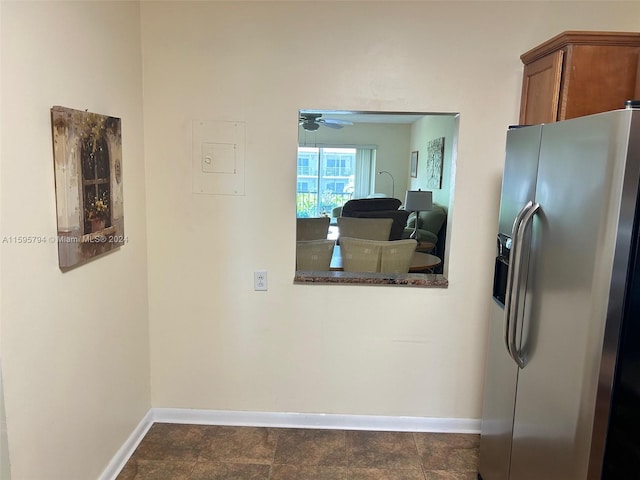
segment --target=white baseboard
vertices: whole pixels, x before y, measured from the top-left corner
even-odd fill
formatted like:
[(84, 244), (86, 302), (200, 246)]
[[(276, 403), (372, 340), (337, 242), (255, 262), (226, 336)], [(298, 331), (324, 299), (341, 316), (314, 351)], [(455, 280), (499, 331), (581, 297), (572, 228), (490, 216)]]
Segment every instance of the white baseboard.
[(191, 409), (153, 408), (153, 422), (213, 425), (256, 426), (275, 427), (362, 430), (427, 432), (440, 433), (480, 433), (480, 419), (438, 418), (421, 417), (354, 415), (310, 413), (290, 413), (206, 410)]
[(394, 416), (350, 415), (337, 414), (258, 412), (167, 408), (151, 408), (144, 417), (110, 462), (98, 480), (115, 480), (118, 475), (154, 422), (155, 423), (167, 423), (213, 425), (303, 428), (384, 431), (399, 431), (445, 433), (480, 433), (480, 419), (441, 418)]
[(152, 410), (149, 410), (114, 456), (100, 476), (97, 480), (115, 480), (118, 475), (150, 428), (154, 422)]

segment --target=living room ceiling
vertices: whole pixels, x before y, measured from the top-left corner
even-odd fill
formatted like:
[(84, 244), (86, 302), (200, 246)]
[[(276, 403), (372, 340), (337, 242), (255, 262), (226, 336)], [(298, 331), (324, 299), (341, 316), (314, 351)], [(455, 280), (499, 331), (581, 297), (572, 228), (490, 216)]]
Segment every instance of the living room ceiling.
[(349, 121), (355, 124), (362, 123), (404, 124), (410, 124), (428, 114), (424, 113), (404, 112), (374, 112), (352, 111), (315, 110), (314, 110), (301, 110), (300, 114), (321, 114), (323, 119), (338, 120), (344, 120)]

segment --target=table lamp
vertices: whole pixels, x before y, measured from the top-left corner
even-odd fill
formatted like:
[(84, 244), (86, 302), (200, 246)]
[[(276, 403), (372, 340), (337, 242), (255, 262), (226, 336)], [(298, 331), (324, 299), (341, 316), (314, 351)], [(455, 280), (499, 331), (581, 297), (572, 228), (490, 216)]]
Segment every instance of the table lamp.
[(404, 206), (405, 210), (415, 212), (416, 216), (415, 218), (414, 229), (410, 236), (411, 239), (418, 240), (417, 233), (419, 214), (420, 211), (428, 211), (432, 209), (432, 191), (424, 191), (420, 190), (414, 191), (407, 191), (406, 194)]

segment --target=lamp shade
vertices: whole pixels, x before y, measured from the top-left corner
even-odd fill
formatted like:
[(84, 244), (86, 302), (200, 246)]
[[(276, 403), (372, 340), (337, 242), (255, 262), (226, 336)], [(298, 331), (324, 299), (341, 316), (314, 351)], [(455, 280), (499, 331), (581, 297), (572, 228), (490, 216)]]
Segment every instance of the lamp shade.
[(406, 194), (404, 208), (408, 211), (427, 211), (432, 209), (432, 191), (426, 191), (418, 190), (416, 191), (407, 191)]

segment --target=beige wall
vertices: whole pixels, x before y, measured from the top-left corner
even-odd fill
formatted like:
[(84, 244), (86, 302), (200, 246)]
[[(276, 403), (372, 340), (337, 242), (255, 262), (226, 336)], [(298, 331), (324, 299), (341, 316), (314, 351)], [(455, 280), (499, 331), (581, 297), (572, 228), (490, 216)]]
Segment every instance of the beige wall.
[[(1, 346), (2, 342), (2, 310), (0, 307), (0, 478), (4, 480), (10, 480), (9, 454), (8, 449), (8, 442), (6, 424), (5, 399), (4, 388), (2, 381), (2, 350)], [(2, 111), (0, 107), (0, 154), (2, 151)], [(0, 5), (0, 39), (2, 39), (2, 8)], [(0, 161), (0, 194), (2, 190), (2, 166)], [(0, 248), (0, 273), (2, 270), (2, 259), (3, 253)], [(0, 92), (2, 92), (2, 76), (0, 71)], [(2, 289), (0, 286), (0, 306), (2, 301)], [(2, 216), (0, 210), (0, 229)]]
[[(412, 125), (411, 150), (418, 151), (418, 166), (416, 178), (409, 178), (411, 189), (418, 189), (431, 190), (433, 195), (433, 202), (443, 206), (448, 209), (455, 188), (453, 175), (455, 167), (454, 160), (454, 152), (457, 139), (456, 133), (458, 120), (455, 116), (445, 115), (425, 117)], [(425, 187), (427, 180), (427, 144), (431, 141), (444, 136), (444, 147), (442, 165), (442, 181), (441, 188), (431, 188)]]
[(42, 244), (1, 244), (2, 264), (0, 284), (1, 350), (9, 445), (13, 480), (95, 480), (150, 407), (145, 190), (142, 135), (142, 88), (139, 4), (132, 2), (11, 2), (2, 0), (0, 47), (2, 80), (1, 194), (2, 238), (25, 235), (48, 237), (56, 234), (56, 219), (50, 107), (59, 105), (122, 117), (123, 165), (126, 234), (130, 242), (119, 250), (64, 274), (58, 269), (57, 244), (47, 241)]
[[(145, 141), (148, 204), (152, 399), (153, 406), (217, 409), (473, 418), (480, 417), (486, 331), (506, 127), (517, 121), (522, 68), (518, 55), (565, 29), (638, 30), (640, 4), (607, 2), (372, 2), (231, 3), (217, 2), (146, 2), (142, 3)], [(461, 112), (453, 218), (450, 224), (449, 288), (445, 290), (355, 286), (293, 286), (297, 113), (299, 108), (386, 111)], [(246, 196), (196, 195), (191, 194), (191, 120), (193, 119), (246, 121)], [(269, 292), (253, 292), (252, 271), (265, 268), (269, 273)]]
[[(0, 2), (1, 105), (0, 110), (0, 225), (3, 236), (56, 234), (49, 107), (61, 105), (122, 117), (126, 247), (63, 275), (58, 269), (56, 245), (0, 245), (0, 348), (13, 479), (95, 479), (150, 406), (291, 412), (313, 412), (479, 418), (489, 288), (506, 125), (516, 122), (522, 68), (518, 55), (551, 36), (566, 29), (639, 30), (640, 4), (608, 2), (376, 2), (227, 3), (212, 2)], [(298, 108), (400, 111), (455, 111), (461, 113), (454, 216), (450, 225), (449, 289), (439, 290), (373, 287), (294, 286), (295, 158)], [(191, 123), (192, 119), (245, 121), (247, 127), (246, 196), (191, 195)], [(252, 271), (268, 268), (270, 291), (252, 291)]]

